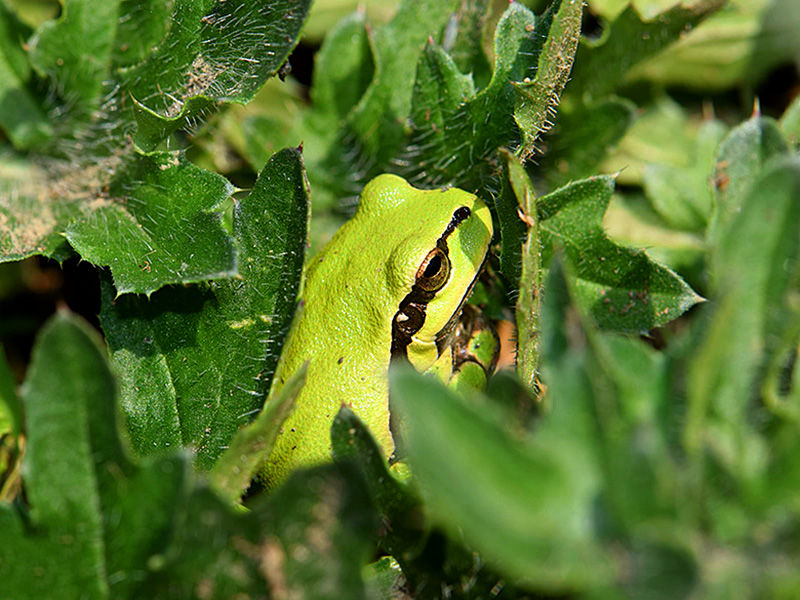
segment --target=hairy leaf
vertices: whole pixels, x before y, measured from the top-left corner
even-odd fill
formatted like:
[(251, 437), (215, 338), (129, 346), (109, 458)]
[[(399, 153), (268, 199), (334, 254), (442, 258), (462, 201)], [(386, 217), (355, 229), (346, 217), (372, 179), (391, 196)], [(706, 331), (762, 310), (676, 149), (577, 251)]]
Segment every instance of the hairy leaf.
[(167, 284), (193, 282), (236, 275), (236, 257), (233, 242), (223, 228), (220, 207), (232, 192), (232, 186), (222, 177), (194, 166), (178, 154), (160, 153), (155, 155), (136, 157), (129, 161), (112, 161), (108, 167), (114, 170), (115, 175), (107, 191), (94, 199), (85, 216), (71, 223), (67, 228), (66, 236), (70, 243), (83, 258), (96, 264), (110, 267), (118, 294), (131, 292), (149, 294)]
[(124, 296), (116, 299), (109, 283), (105, 282), (101, 322), (122, 380), (122, 401), (135, 450), (140, 454), (160, 453), (171, 447), (194, 446), (199, 467), (209, 469), (239, 427), (247, 423), (263, 404), (294, 309), (305, 253), (305, 239), (308, 220), (308, 197), (300, 151), (288, 148), (275, 155), (261, 173), (252, 194), (237, 202), (234, 212), (234, 236), (239, 248), (239, 278), (193, 287), (174, 287), (161, 290), (148, 299), (138, 296)]
[(139, 105), (136, 114), (139, 127), (135, 141), (144, 151), (151, 151), (169, 133), (202, 114), (215, 101), (249, 102), (267, 78), (276, 73), (298, 41), (301, 28), (309, 8), (310, 0), (281, 0), (265, 3), (254, 0), (235, 2), (189, 0), (174, 3), (171, 27), (165, 39), (144, 62), (123, 72), (123, 82)]
[(563, 247), (570, 262), (577, 281), (575, 289), (579, 303), (604, 327), (624, 331), (645, 331), (676, 318), (701, 299), (682, 279), (669, 269), (651, 260), (644, 251), (621, 246), (610, 240), (603, 230), (602, 219), (613, 191), (614, 181), (613, 176), (601, 176), (572, 183), (538, 200), (537, 211), (545, 247)]
[(38, 29), (29, 43), (31, 64), (41, 73), (51, 78), (64, 100), (71, 104), (72, 108), (85, 117), (98, 106), (102, 90), (109, 73), (119, 11), (119, 0), (100, 1), (96, 0), (64, 0), (62, 13), (58, 21), (47, 21)]
[(50, 596), (56, 588), (61, 598), (127, 597), (133, 583), (142, 577), (143, 568), (168, 527), (184, 477), (183, 460), (172, 458), (138, 468), (127, 459), (117, 432), (116, 385), (98, 335), (79, 319), (60, 313), (45, 326), (38, 339), (23, 395), (28, 443), (23, 474), (26, 496), (32, 508), (27, 525), (10, 505), (0, 505), (0, 569), (4, 594), (18, 598)]

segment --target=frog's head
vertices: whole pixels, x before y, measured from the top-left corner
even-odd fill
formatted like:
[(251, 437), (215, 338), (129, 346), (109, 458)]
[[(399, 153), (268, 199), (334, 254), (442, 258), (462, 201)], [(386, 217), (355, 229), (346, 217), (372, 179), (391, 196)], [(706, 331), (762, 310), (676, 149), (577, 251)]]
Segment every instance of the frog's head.
[(373, 241), (387, 249), (386, 271), (387, 291), (394, 315), (392, 323), (392, 358), (406, 358), (419, 370), (425, 370), (434, 363), (455, 327), (462, 306), (471, 291), (486, 258), (493, 231), (490, 212), (486, 204), (474, 195), (459, 189), (423, 190), (415, 188), (398, 176), (382, 175), (371, 182), (364, 190), (359, 208), (360, 218), (382, 221), (384, 233)]

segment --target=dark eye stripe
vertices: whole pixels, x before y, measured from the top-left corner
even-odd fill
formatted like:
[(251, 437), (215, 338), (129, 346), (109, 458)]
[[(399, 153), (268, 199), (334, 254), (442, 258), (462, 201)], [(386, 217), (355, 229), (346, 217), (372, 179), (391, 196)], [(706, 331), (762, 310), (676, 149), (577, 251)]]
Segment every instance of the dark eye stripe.
[[(400, 304), (392, 324), (392, 335), (391, 354), (392, 358), (407, 358), (407, 348), (411, 341), (411, 337), (422, 328), (425, 322), (427, 304), (433, 298), (440, 288), (430, 291), (424, 289), (416, 282)], [(449, 257), (449, 249), (447, 243), (447, 239), (456, 229), (463, 222), (471, 216), (471, 209), (466, 206), (461, 206), (455, 210), (445, 230), (434, 246), (442, 251), (445, 258)]]

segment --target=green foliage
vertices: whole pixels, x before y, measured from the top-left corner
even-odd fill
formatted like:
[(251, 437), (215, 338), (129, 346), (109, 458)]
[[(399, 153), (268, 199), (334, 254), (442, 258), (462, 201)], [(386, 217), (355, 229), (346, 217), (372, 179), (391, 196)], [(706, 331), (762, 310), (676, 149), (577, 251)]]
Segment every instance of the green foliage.
[(233, 239), (238, 249), (238, 277), (194, 287), (166, 287), (147, 298), (140, 295), (126, 295), (115, 299), (112, 284), (104, 280), (101, 321), (111, 353), (122, 377), (123, 403), (134, 449), (142, 456), (161, 452), (166, 449), (194, 445), (199, 467), (209, 469), (238, 429), (261, 408), (278, 360), (280, 346), (288, 331), (294, 310), (305, 253), (305, 236), (310, 208), (300, 152), (289, 148), (276, 154), (262, 170), (250, 195), (236, 202), (232, 217)]
[[(799, 13), (789, 0), (745, 4), (715, 0), (654, 3), (588, 2), (604, 29), (593, 38), (579, 36), (585, 4), (572, 0), (494, 6), (489, 0), (401, 1), (393, 17), (373, 24), (361, 10), (326, 28), (307, 95), (273, 78), (299, 41), (310, 1), (64, 0), (57, 18), (34, 23), (23, 2), (0, 2), (0, 263), (41, 256), (63, 261), (75, 255), (101, 272), (100, 336), (82, 319), (63, 309), (39, 331), (28, 372), (10, 368), (0, 354), (0, 598), (131, 598), (145, 597), (476, 598), (572, 597), (653, 598), (795, 597), (800, 589), (796, 566), (800, 556), (800, 431), (800, 103), (739, 104), (781, 59), (797, 56), (797, 36), (784, 35)], [(389, 382), (399, 450), (390, 467), (364, 425), (344, 406), (331, 428), (334, 463), (296, 473), (276, 490), (252, 483), (304, 381), (302, 373), (265, 404), (284, 339), (302, 309), (298, 303), (307, 248), (318, 248), (344, 219), (365, 182), (388, 170), (422, 187), (460, 186), (481, 196), (493, 209), (497, 234), (480, 301), (516, 323), (516, 370), (496, 374), (485, 391), (459, 395), (412, 371), (393, 368)], [(709, 103), (663, 86), (671, 81), (703, 92), (738, 89)], [(730, 56), (731, 70), (711, 67)]]
[[(110, 267), (119, 292), (151, 293), (165, 285), (228, 277), (236, 273), (235, 245), (221, 226), (219, 210), (233, 190), (223, 178), (185, 163), (180, 152), (172, 152), (168, 134), (213, 111), (220, 100), (246, 102), (277, 71), (296, 43), (309, 2), (191, 2), (69, 0), (57, 20), (46, 21), (31, 35), (5, 5), (0, 10), (0, 31), (5, 32), (0, 47), (0, 71), (12, 74), (2, 90), (2, 124), (14, 148), (0, 141), (3, 168), (0, 177), (0, 262), (40, 254), (62, 260), (71, 254), (63, 236), (84, 259)], [(158, 152), (148, 159), (136, 150)]]

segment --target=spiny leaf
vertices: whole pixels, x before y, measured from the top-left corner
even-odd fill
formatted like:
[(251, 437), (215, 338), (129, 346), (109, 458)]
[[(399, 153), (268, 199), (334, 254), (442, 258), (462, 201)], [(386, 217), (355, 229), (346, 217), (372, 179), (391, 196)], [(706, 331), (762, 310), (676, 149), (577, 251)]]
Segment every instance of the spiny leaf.
[(155, 155), (137, 157), (127, 161), (121, 159), (110, 164), (114, 177), (107, 191), (101, 191), (81, 219), (74, 221), (67, 227), (66, 236), (70, 243), (83, 258), (99, 265), (110, 267), (118, 294), (132, 292), (149, 294), (169, 283), (186, 283), (230, 276), (236, 274), (236, 258), (233, 242), (222, 227), (220, 207), (232, 192), (232, 186), (221, 176), (194, 166), (178, 154), (160, 153)]
[(608, 239), (602, 227), (602, 219), (614, 188), (614, 176), (601, 176), (573, 183), (537, 200), (537, 212), (545, 248), (562, 246), (572, 265), (577, 282), (575, 290), (580, 303), (597, 321), (601, 326), (623, 331), (645, 331), (676, 318), (701, 299), (682, 279), (669, 269), (651, 260), (644, 251), (621, 246)]
[(487, 172), (495, 169), (490, 161), (498, 147), (509, 146), (524, 158), (533, 153), (535, 140), (549, 125), (555, 104), (568, 75), (577, 42), (582, 3), (569, 0), (555, 2), (539, 20), (522, 4), (512, 3), (502, 16), (495, 33), (495, 70), (487, 86), (476, 93), (471, 76), (461, 74), (453, 61), (444, 50), (433, 46), (427, 47), (418, 66), (412, 101), (412, 128), (405, 146), (395, 162), (405, 177), (422, 185), (457, 185), (474, 190), (483, 184)]
[(188, 0), (174, 4), (171, 27), (165, 39), (145, 61), (123, 72), (123, 83), (138, 103), (137, 119), (139, 126), (135, 141), (143, 151), (152, 151), (167, 134), (202, 114), (215, 101), (249, 102), (268, 77), (275, 74), (296, 44), (311, 1), (278, 0), (265, 4), (256, 0), (240, 2), (204, 2), (200, 0)]
[(681, 2), (651, 20), (644, 20), (634, 6), (630, 5), (612, 23), (608, 24), (601, 38), (595, 41), (583, 40), (577, 52), (569, 90), (569, 94), (581, 99), (585, 95), (598, 98), (619, 87), (633, 66), (674, 42), (683, 34), (722, 6), (726, 0), (698, 0), (694, 2)]
[(141, 454), (163, 453), (167, 448), (194, 445), (199, 467), (209, 469), (235, 433), (261, 408), (294, 310), (304, 258), (309, 205), (301, 157), (298, 149), (285, 149), (274, 156), (261, 173), (252, 194), (237, 203), (234, 213), (234, 236), (239, 248), (239, 278), (193, 287), (175, 287), (159, 290), (150, 299), (129, 295), (115, 299), (113, 290), (107, 280), (103, 287), (101, 322), (122, 380), (122, 405), (126, 412), (134, 449)]

